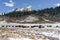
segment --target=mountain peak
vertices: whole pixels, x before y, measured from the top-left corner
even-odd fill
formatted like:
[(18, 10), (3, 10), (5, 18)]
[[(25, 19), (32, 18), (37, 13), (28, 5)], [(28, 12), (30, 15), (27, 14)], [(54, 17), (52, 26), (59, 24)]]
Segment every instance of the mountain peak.
[(17, 8), (16, 11), (31, 11), (32, 10), (31, 6), (29, 6), (25, 8)]

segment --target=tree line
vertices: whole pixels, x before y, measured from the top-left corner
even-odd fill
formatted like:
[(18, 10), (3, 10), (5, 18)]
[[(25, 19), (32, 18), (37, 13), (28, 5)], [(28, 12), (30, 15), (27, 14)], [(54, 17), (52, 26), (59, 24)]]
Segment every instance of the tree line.
[(18, 17), (26, 15), (31, 15), (32, 14), (42, 16), (47, 16), (51, 17), (49, 16), (54, 17), (55, 16), (56, 17), (60, 16), (60, 6), (58, 7), (54, 7), (56, 8), (50, 7), (52, 8), (46, 8), (41, 10), (37, 10), (27, 11), (15, 11), (7, 13), (4, 14), (4, 16), (14, 17)]

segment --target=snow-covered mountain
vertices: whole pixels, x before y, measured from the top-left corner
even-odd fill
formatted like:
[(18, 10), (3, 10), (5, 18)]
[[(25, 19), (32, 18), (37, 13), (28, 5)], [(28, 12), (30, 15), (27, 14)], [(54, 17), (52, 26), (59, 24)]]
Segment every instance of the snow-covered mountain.
[(16, 11), (23, 11), (25, 9), (23, 8), (17, 8)]
[[(19, 8), (21, 7), (18, 8), (9, 10), (7, 13), (15, 11), (17, 12), (18, 11), (22, 11), (20, 12), (27, 11), (32, 11), (32, 7), (30, 6), (28, 6), (24, 8)], [(0, 12), (0, 14), (1, 14), (1, 13)]]
[(25, 7), (27, 8), (16, 8), (15, 11), (31, 11), (32, 9), (32, 7), (30, 6)]

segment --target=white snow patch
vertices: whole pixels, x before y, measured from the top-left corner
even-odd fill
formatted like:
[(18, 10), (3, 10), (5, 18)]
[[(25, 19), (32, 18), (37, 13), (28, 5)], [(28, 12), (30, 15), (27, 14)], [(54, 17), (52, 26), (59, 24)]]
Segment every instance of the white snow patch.
[(10, 40), (30, 40), (32, 39), (26, 38), (7, 38)]
[(0, 21), (0, 23), (7, 23), (5, 20), (4, 21)]
[(19, 23), (8, 23), (4, 20), (5, 21), (0, 21), (0, 26), (3, 25), (19, 25)]
[(21, 40), (23, 39), (17, 38), (8, 38), (8, 40)]
[(40, 34), (42, 34), (46, 36), (56, 38), (60, 39), (60, 34), (57, 34), (45, 32), (40, 32)]
[(16, 12), (17, 11), (23, 11), (25, 9), (23, 8), (17, 8)]

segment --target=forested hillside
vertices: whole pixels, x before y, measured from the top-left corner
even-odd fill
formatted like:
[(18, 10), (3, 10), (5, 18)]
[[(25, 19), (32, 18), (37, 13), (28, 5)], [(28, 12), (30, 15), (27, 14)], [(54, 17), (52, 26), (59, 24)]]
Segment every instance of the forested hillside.
[(44, 16), (55, 17), (59, 17), (60, 15), (60, 6), (58, 7), (52, 8), (54, 7), (50, 8), (46, 8), (41, 10), (37, 10), (27, 11), (20, 12), (22, 11), (15, 11), (15, 10), (11, 12), (4, 14), (5, 16), (14, 17), (20, 17), (21, 16), (34, 14), (35, 15)]

